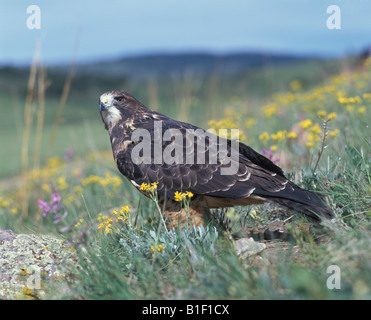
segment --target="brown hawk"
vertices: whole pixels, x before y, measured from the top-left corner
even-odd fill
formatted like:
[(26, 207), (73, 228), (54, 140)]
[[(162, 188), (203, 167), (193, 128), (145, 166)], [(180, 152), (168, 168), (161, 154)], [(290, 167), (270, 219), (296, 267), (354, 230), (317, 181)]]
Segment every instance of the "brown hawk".
[[(177, 121), (146, 107), (131, 95), (123, 91), (110, 91), (101, 95), (99, 108), (102, 119), (109, 133), (114, 159), (120, 172), (139, 190), (143, 183), (156, 183), (159, 200), (165, 206), (164, 217), (168, 224), (174, 226), (185, 223), (189, 219), (198, 225), (209, 221), (211, 208), (221, 208), (270, 202), (293, 211), (301, 213), (313, 220), (320, 222), (324, 218), (332, 219), (333, 212), (325, 205), (321, 197), (312, 192), (302, 189), (287, 179), (281, 169), (268, 159), (255, 151), (247, 145), (219, 137), (191, 124)], [(194, 196), (190, 202), (190, 207), (186, 213), (180, 202), (175, 201), (177, 192), (191, 192)]]

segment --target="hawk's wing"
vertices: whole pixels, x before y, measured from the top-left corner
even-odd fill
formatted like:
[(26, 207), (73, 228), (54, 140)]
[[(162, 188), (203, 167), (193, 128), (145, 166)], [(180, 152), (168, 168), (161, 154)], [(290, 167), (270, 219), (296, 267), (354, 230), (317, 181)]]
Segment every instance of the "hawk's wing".
[[(143, 183), (152, 183), (157, 182), (157, 192), (161, 195), (166, 194), (169, 198), (174, 198), (174, 192), (179, 191), (224, 198), (241, 199), (248, 197), (253, 193), (257, 194), (261, 191), (271, 194), (284, 190), (288, 181), (284, 176), (282, 170), (266, 158), (240, 142), (239, 149), (235, 150), (231, 141), (210, 134), (202, 141), (203, 137), (199, 135), (189, 137), (189, 130), (203, 130), (195, 126), (170, 119), (162, 115), (157, 115), (156, 120), (162, 122), (162, 134), (168, 129), (178, 129), (181, 134), (181, 139), (177, 137), (169, 141), (163, 141), (159, 144), (152, 120), (140, 123), (140, 128), (148, 130), (151, 134), (151, 162), (135, 164), (131, 157), (133, 149), (141, 142), (129, 144), (118, 153), (115, 160), (120, 171), (138, 187)], [(165, 157), (167, 152), (171, 157), (175, 154), (175, 150), (183, 150), (181, 161), (171, 164)], [(156, 163), (154, 158), (155, 148), (161, 148), (163, 156), (161, 163)], [(230, 174), (225, 174), (228, 168), (237, 168)], [(200, 164), (196, 155), (206, 160)], [(168, 151), (173, 149), (174, 153)], [(193, 158), (193, 163), (189, 160)]]

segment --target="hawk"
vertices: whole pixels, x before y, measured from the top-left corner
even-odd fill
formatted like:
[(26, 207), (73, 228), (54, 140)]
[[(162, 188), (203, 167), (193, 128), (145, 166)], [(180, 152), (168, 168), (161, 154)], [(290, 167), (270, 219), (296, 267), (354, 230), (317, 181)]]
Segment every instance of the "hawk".
[[(317, 222), (333, 218), (333, 213), (324, 203), (322, 198), (313, 192), (300, 188), (286, 178), (282, 170), (271, 161), (248, 146), (240, 142), (236, 144), (234, 140), (222, 138), (191, 124), (177, 121), (146, 107), (126, 91), (109, 91), (100, 96), (99, 109), (105, 128), (109, 133), (114, 159), (119, 170), (137, 189), (148, 196), (141, 188), (142, 184), (151, 184), (156, 183), (160, 206), (165, 208), (163, 215), (168, 225), (179, 226), (190, 220), (197, 225), (209, 223), (210, 217), (210, 208), (220, 208), (258, 204), (269, 202), (302, 214)], [(177, 199), (178, 192), (194, 194), (187, 211)]]

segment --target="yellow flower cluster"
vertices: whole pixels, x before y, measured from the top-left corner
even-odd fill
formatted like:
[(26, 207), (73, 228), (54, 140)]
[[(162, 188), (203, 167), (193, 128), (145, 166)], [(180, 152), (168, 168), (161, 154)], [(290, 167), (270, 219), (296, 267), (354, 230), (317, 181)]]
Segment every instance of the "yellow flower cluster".
[(305, 129), (311, 126), (312, 125), (312, 121), (309, 119), (304, 120), (299, 122), (299, 126)]
[(332, 120), (336, 118), (337, 114), (334, 112), (332, 112), (328, 114), (327, 113), (325, 110), (319, 110), (317, 113), (318, 117), (320, 117), (322, 119), (328, 119)]
[(56, 156), (48, 159), (46, 165), (40, 168), (29, 171), (29, 178), (33, 181), (41, 180), (45, 180), (53, 176), (64, 167), (64, 163), (60, 157)]
[(0, 197), (0, 209), (2, 208), (6, 208), (10, 209), (10, 213), (12, 214), (16, 214), (18, 213), (18, 209), (16, 207), (12, 207), (12, 205), (10, 201), (3, 199), (5, 198)]
[(339, 131), (340, 130), (336, 129), (332, 131), (329, 131), (329, 135), (334, 138), (335, 137), (338, 135)]
[(270, 118), (272, 116), (277, 114), (278, 112), (278, 105), (275, 103), (270, 103), (262, 107), (262, 110), (265, 116), (265, 117)]
[(150, 251), (152, 252), (150, 253), (155, 253), (155, 251), (156, 251), (161, 254), (165, 248), (165, 245), (161, 244), (159, 245), (155, 246), (157, 247), (152, 246)]
[(264, 131), (263, 133), (259, 135), (259, 140), (263, 141), (263, 143), (267, 142), (270, 138), (270, 136), (268, 132)]
[(362, 99), (368, 100), (366, 101), (371, 102), (371, 93), (363, 93), (362, 97), (364, 98)]
[(57, 186), (58, 190), (62, 191), (68, 188), (68, 185), (66, 181), (64, 176), (60, 176), (57, 180)]
[(98, 184), (104, 187), (108, 186), (112, 187), (113, 190), (117, 190), (117, 189), (120, 185), (122, 183), (121, 179), (117, 176), (113, 176), (108, 172), (106, 172), (104, 178), (96, 175), (91, 175), (86, 178), (81, 179), (81, 183), (84, 187), (90, 184)]
[(287, 135), (287, 138), (290, 139), (296, 139), (297, 137), (297, 133), (293, 131), (291, 133), (290, 131)]
[(287, 131), (285, 130), (280, 130), (276, 133), (271, 134), (272, 141), (273, 139), (275, 142), (279, 142), (285, 139), (287, 135)]
[(145, 191), (149, 191), (153, 192), (157, 190), (157, 187), (158, 183), (156, 182), (152, 183), (142, 183), (139, 190)]
[[(221, 121), (210, 120), (208, 124), (209, 124), (210, 128), (214, 129), (216, 132), (216, 134), (223, 138), (235, 140), (235, 139), (242, 140), (246, 140), (246, 138), (241, 128), (239, 121), (237, 121), (232, 117), (228, 117), (224, 119), (219, 120)], [(238, 129), (238, 131), (233, 131), (232, 133), (231, 129)], [(252, 124), (253, 123), (248, 124), (251, 126)]]
[(98, 229), (99, 230), (104, 229), (105, 234), (109, 234), (112, 230), (112, 220), (111, 218), (107, 218), (106, 221), (103, 222), (99, 224)]
[(80, 227), (84, 221), (83, 217), (82, 219), (81, 217), (76, 224), (73, 226), (76, 228)]
[(288, 134), (286, 130), (280, 130), (275, 133), (269, 134), (269, 133), (265, 131), (261, 134), (259, 136), (259, 140), (260, 140), (264, 143), (265, 143), (270, 140), (272, 140), (276, 143), (280, 142), (286, 139), (286, 138), (291, 139), (293, 139), (297, 137), (297, 134), (294, 132), (289, 132)]
[[(102, 214), (103, 213), (99, 213), (97, 220), (100, 222), (98, 226), (98, 230), (104, 230), (104, 234), (108, 234), (113, 231), (113, 222), (114, 222), (112, 218)], [(130, 214), (129, 205), (124, 205), (126, 206), (123, 206), (119, 209), (115, 209), (112, 211), (112, 215), (115, 216), (115, 222), (122, 221), (126, 223), (130, 222)]]
[(362, 103), (362, 100), (360, 96), (351, 97), (347, 97), (339, 96), (338, 101), (339, 103), (344, 104), (351, 104), (349, 103), (353, 104), (355, 103), (359, 104)]
[[(342, 104), (346, 105), (346, 109), (349, 113), (353, 113), (356, 109), (358, 113), (359, 114), (363, 115), (366, 111), (366, 106), (364, 105), (356, 107), (357, 103), (358, 105), (363, 102), (362, 98), (358, 95), (353, 97), (345, 97), (341, 95), (338, 98), (338, 102)], [(365, 93), (361, 96), (368, 102), (369, 102), (371, 101), (371, 94), (369, 93)]]
[(1, 196), (0, 198), (0, 208), (5, 208), (10, 206), (10, 202), (6, 200), (4, 200)]
[(120, 210), (117, 209), (113, 210), (112, 214), (116, 216), (116, 221), (120, 221), (121, 220), (125, 222), (129, 221), (130, 216), (126, 214), (129, 214), (129, 205), (124, 205), (126, 206), (122, 206)]
[(174, 199), (179, 202), (183, 200), (183, 199), (187, 199), (187, 198), (189, 199), (193, 197), (195, 195), (191, 192), (187, 191), (184, 193), (176, 191), (174, 195)]

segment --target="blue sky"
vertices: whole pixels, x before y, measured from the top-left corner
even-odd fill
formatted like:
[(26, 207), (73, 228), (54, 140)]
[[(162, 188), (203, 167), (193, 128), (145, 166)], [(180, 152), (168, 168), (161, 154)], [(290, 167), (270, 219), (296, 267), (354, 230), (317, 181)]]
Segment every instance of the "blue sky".
[[(0, 0), (0, 63), (25, 64), (29, 63), (33, 56), (37, 42), (41, 43), (42, 60), (46, 63), (68, 63), (75, 57), (79, 62), (155, 52), (165, 52), (202, 51), (219, 53), (257, 51), (286, 53), (306, 55), (311, 54), (323, 56), (341, 56), (351, 53), (356, 53), (371, 45), (371, 0), (192, 0), (138, 0), (134, 1), (94, 0), (87, 1), (77, 0)], [(326, 12), (327, 6), (337, 4), (341, 11), (341, 30), (329, 30), (326, 26), (326, 21), (329, 16)], [(29, 16), (26, 12), (27, 7), (34, 4), (39, 6), (41, 11), (41, 30), (29, 30), (26, 25), (26, 21)]]

